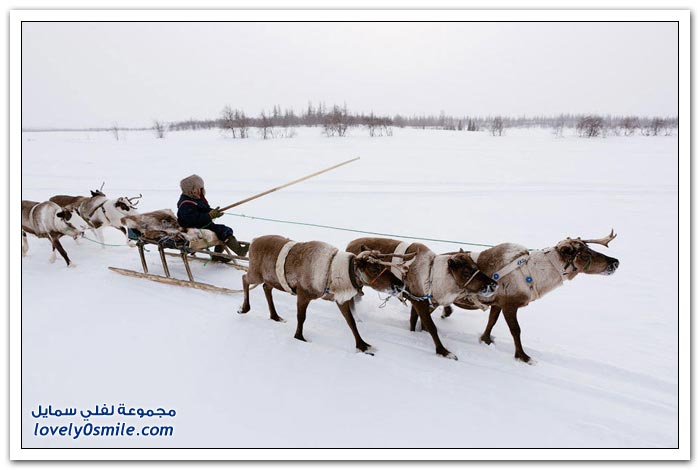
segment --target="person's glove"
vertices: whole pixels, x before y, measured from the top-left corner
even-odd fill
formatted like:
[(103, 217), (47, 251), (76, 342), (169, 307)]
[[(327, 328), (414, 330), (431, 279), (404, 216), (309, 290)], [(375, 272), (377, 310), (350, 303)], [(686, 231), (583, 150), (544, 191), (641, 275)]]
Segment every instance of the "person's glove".
[(218, 207), (214, 209), (213, 209), (208, 213), (211, 218), (214, 219), (218, 218), (222, 216), (223, 216), (223, 212)]

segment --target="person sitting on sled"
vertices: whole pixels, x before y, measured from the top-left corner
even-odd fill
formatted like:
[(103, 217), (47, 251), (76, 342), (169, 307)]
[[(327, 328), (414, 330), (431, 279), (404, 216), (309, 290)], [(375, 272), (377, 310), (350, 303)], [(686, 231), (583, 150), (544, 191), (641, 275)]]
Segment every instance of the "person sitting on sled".
[[(214, 224), (213, 220), (222, 216), (223, 212), (219, 210), (219, 207), (212, 209), (205, 197), (204, 180), (199, 176), (194, 174), (180, 181), (182, 193), (177, 204), (178, 209), (177, 216), (179, 225), (185, 228), (207, 229), (213, 231), (219, 239), (229, 248), (239, 256), (246, 256), (249, 244), (237, 241), (231, 228), (222, 224)], [(214, 251), (218, 253), (224, 252), (221, 245), (215, 247)], [(230, 261), (229, 259), (221, 257), (212, 257), (217, 261)]]

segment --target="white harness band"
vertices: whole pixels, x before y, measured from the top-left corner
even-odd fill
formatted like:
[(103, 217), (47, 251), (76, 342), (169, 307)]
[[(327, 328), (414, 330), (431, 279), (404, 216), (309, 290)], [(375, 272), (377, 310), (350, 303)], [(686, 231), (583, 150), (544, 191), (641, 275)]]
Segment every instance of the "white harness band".
[(529, 255), (524, 255), (517, 258), (513, 261), (497, 271), (492, 274), (491, 278), (497, 281), (503, 277), (509, 274), (516, 269), (520, 268), (526, 264), (529, 257)]
[(530, 290), (531, 300), (537, 300), (540, 296), (535, 281), (528, 266), (530, 255), (526, 254), (517, 258), (513, 261), (496, 272), (492, 275), (492, 279), (497, 281), (516, 270), (516, 269), (520, 269), (526, 283)]
[(393, 255), (400, 255), (392, 257), (391, 264), (391, 272), (399, 279), (403, 279), (403, 274), (400, 269), (397, 268), (396, 265), (400, 265), (403, 261), (403, 256), (406, 252), (411, 243), (401, 242), (396, 248)]
[(289, 293), (294, 294), (291, 288), (287, 283), (285, 274), (284, 270), (285, 262), (290, 250), (297, 242), (293, 241), (289, 241), (284, 245), (279, 254), (276, 261), (276, 274), (279, 282), (285, 291)]

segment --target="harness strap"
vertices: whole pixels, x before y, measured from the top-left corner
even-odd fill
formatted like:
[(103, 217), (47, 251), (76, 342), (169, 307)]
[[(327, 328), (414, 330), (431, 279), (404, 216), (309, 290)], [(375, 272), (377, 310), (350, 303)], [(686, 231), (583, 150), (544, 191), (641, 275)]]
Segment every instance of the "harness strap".
[(526, 264), (529, 257), (529, 255), (524, 255), (517, 258), (510, 263), (505, 266), (492, 274), (492, 279), (497, 280), (509, 274), (516, 269), (521, 267)]
[(290, 250), (297, 242), (293, 241), (289, 241), (284, 245), (277, 258), (276, 263), (276, 274), (279, 282), (285, 291), (289, 293), (294, 295), (293, 291), (287, 282), (284, 270), (285, 262)]
[(469, 252), (469, 254), (472, 260), (476, 263), (479, 264), (477, 263), (478, 259), (478, 258), (481, 252), (477, 252), (471, 251), (473, 252)]
[(528, 265), (527, 262), (520, 266), (521, 271), (525, 277), (525, 280), (528, 285), (530, 289), (531, 295), (531, 300), (537, 300), (540, 296), (539, 292), (537, 288)]
[(109, 225), (112, 225), (112, 223), (107, 214), (107, 212), (105, 208), (104, 207), (104, 203), (101, 207), (103, 213), (105, 218)]
[(326, 296), (333, 295), (330, 289), (332, 281), (332, 267), (333, 261), (338, 253), (337, 248), (334, 254), (330, 258), (328, 265), (326, 268), (326, 272), (327, 274), (323, 298), (325, 299), (330, 298)]
[(469, 284), (481, 271), (478, 268), (472, 275), (469, 279), (464, 285), (463, 288), (466, 288)]
[(433, 298), (432, 293), (432, 274), (435, 257), (433, 257), (430, 262), (429, 266), (428, 277), (427, 282), (428, 280), (428, 288), (426, 289), (426, 293), (423, 297), (423, 299), (427, 300), (430, 307), (433, 307), (432, 298)]
[(348, 268), (348, 272), (349, 278), (353, 287), (360, 291), (362, 287), (362, 280), (357, 277), (356, 271), (355, 254), (349, 258)]
[(569, 275), (564, 268), (563, 272), (557, 265), (555, 262), (559, 260), (556, 258), (555, 249), (553, 248), (548, 248), (543, 250), (545, 257), (550, 263), (554, 268), (556, 272), (560, 275), (562, 281), (569, 279), (565, 276)]
[[(392, 265), (399, 265), (403, 260), (402, 254), (404, 256), (407, 250), (411, 243), (406, 242), (402, 242), (395, 248), (394, 255), (400, 255), (392, 257), (391, 261)], [(403, 272), (395, 266), (391, 266), (391, 272), (399, 279), (403, 279)]]
[(91, 218), (98, 209), (102, 209), (104, 212), (104, 210), (103, 206), (106, 204), (107, 200), (104, 201), (104, 202), (96, 207), (89, 213), (88, 218), (89, 219)]

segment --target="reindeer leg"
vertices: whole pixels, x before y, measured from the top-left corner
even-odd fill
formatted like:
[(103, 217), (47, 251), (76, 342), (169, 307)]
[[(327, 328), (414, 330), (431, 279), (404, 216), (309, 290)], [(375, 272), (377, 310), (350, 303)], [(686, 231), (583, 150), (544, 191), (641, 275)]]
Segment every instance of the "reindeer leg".
[(97, 240), (101, 246), (102, 250), (106, 248), (104, 241), (104, 237), (103, 230), (102, 228), (97, 228), (93, 230), (95, 231), (94, 232)]
[(410, 331), (415, 332), (416, 330), (416, 326), (418, 319), (418, 314), (415, 305), (412, 304), (411, 307), (409, 324), (410, 328)]
[(450, 317), (453, 312), (452, 306), (446, 306), (444, 307), (443, 308), (443, 312), (441, 316), (441, 318), (446, 318)]
[(57, 257), (56, 256), (56, 248), (54, 243), (54, 239), (50, 234), (48, 238), (51, 243), (52, 247), (52, 251), (49, 261), (51, 264), (55, 263)]
[(503, 313), (506, 321), (512, 334), (515, 346), (515, 358), (526, 363), (530, 362), (531, 358), (524, 352), (521, 342), (520, 334), (521, 332), (517, 317), (518, 307), (503, 307)]
[(76, 266), (74, 264), (72, 265), (70, 260), (65, 250), (62, 246), (59, 240), (60, 239), (54, 239), (52, 243), (54, 249), (57, 249), (66, 262), (68, 267), (72, 267)]
[(486, 328), (484, 332), (480, 337), (480, 341), (490, 345), (493, 341), (491, 337), (491, 332), (499, 317), (501, 311), (501, 307), (493, 305), (495, 306), (491, 306), (488, 322)]
[(284, 322), (285, 320), (277, 314), (275, 306), (273, 302), (272, 292), (273, 288), (269, 285), (263, 282), (263, 288), (268, 305), (270, 313), (270, 319), (279, 322)]
[(303, 293), (299, 292), (297, 298), (297, 328), (294, 337), (302, 341), (306, 341), (303, 335), (303, 325), (305, 321), (306, 317), (306, 311), (311, 299), (307, 297)]
[(27, 234), (22, 229), (22, 257), (25, 257), (28, 251), (28, 245)]
[(431, 309), (426, 301), (421, 301), (414, 304), (420, 318), (422, 326), (430, 333), (436, 347), (436, 354), (452, 359), (457, 360), (457, 356), (452, 353), (444, 347), (438, 335), (437, 329), (431, 317)]
[(354, 336), (356, 343), (356, 348), (361, 351), (371, 355), (373, 355), (373, 348), (367, 343), (362, 339), (359, 332), (354, 318), (352, 312), (352, 299), (342, 304), (337, 304), (341, 312), (352, 332)]
[(238, 311), (239, 314), (244, 314), (250, 312), (249, 293), (250, 289), (250, 285), (247, 274), (242, 275), (242, 280), (244, 295), (244, 300), (241, 306)]

